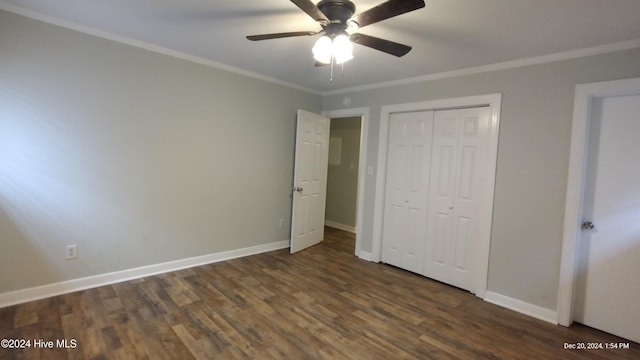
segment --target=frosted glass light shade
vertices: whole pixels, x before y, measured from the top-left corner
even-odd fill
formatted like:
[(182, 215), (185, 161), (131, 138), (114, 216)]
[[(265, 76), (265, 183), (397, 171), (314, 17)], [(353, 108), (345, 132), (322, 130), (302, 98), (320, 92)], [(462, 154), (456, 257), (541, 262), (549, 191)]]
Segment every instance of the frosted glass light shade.
[(353, 48), (352, 44), (347, 35), (342, 34), (335, 37), (333, 41), (333, 55), (335, 59), (337, 64), (341, 64), (352, 59), (353, 59)]
[(313, 48), (312, 47), (313, 56), (315, 60), (321, 63), (328, 64), (331, 62), (332, 52), (332, 43), (331, 39), (327, 36), (321, 36), (316, 42)]

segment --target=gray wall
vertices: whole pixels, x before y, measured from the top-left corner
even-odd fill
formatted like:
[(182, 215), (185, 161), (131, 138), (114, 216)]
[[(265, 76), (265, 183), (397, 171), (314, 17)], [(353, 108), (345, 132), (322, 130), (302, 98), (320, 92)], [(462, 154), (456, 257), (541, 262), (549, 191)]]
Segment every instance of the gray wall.
[(325, 218), (326, 220), (353, 228), (356, 226), (358, 169), (360, 149), (361, 121), (361, 117), (351, 117), (347, 118), (339, 118), (331, 119), (331, 138), (337, 137), (342, 139), (341, 154), (341, 160), (340, 165), (329, 165), (328, 170), (326, 207)]
[[(574, 88), (575, 84), (640, 76), (640, 49), (492, 72), (324, 97), (324, 101), (318, 96), (71, 31), (0, 11), (0, 272), (0, 293), (71, 279), (288, 239), (288, 224), (279, 228), (279, 218), (289, 219), (296, 108), (317, 112), (341, 109), (343, 97), (351, 97), (350, 108), (371, 107), (366, 165), (376, 166), (380, 106), (384, 105), (502, 92), (503, 97), (489, 274), (489, 290), (550, 309), (555, 309)], [(366, 177), (362, 250), (371, 252), (375, 175)], [(64, 261), (64, 244), (79, 244), (79, 260)]]
[[(288, 222), (280, 229), (279, 219), (290, 219), (291, 203), (289, 196), (292, 175), (296, 108), (320, 113), (322, 97), (304, 92), (102, 39), (0, 11), (0, 293), (66, 280), (289, 239)], [(79, 259), (64, 261), (64, 244), (78, 244)]]
[[(640, 76), (640, 48), (607, 54), (478, 74), (392, 87), (325, 96), (323, 110), (344, 109), (343, 98), (350, 97), (352, 108), (370, 107), (370, 123), (368, 136), (367, 165), (375, 166), (377, 162), (379, 121), (381, 106), (385, 105), (495, 93), (503, 93), (490, 257), (488, 287), (491, 291), (549, 309), (556, 309), (560, 257), (574, 92), (576, 84)], [(375, 175), (366, 177), (362, 245), (364, 251), (371, 251), (375, 186)]]

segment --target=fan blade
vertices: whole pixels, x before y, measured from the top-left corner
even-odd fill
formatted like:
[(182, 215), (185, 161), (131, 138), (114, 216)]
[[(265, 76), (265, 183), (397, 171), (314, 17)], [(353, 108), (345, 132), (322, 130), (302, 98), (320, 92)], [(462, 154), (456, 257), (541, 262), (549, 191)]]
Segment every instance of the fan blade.
[(326, 16), (314, 3), (309, 0), (290, 0), (292, 2), (311, 17), (315, 20), (320, 22), (327, 25), (330, 21)]
[(423, 0), (389, 0), (381, 4), (351, 18), (358, 24), (360, 28), (393, 17), (412, 11), (422, 8), (426, 5)]
[(254, 35), (246, 36), (247, 40), (256, 41), (273, 39), (290, 37), (305, 36), (312, 36), (318, 34), (318, 32), (308, 31), (300, 31), (296, 32), (274, 33), (270, 34)]
[(375, 49), (398, 57), (401, 57), (407, 54), (413, 47), (409, 46), (395, 42), (371, 36), (357, 33), (350, 36), (350, 40), (355, 43)]

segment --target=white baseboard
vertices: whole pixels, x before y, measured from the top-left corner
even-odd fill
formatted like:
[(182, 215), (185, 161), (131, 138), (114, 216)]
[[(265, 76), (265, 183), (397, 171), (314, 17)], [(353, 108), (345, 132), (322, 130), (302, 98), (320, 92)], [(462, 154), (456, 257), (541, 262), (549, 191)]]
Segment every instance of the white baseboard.
[(290, 241), (285, 240), (276, 242), (255, 246), (195, 257), (135, 268), (66, 281), (29, 288), (0, 294), (0, 308), (59, 295), (87, 289), (135, 279), (164, 273), (208, 264), (257, 254), (289, 247)]
[(509, 297), (490, 291), (486, 291), (484, 299), (486, 301), (521, 313), (556, 325), (558, 324), (557, 319), (557, 312), (552, 310)]
[(372, 261), (372, 253), (360, 250), (357, 255), (360, 259), (368, 261)]
[(341, 230), (353, 233), (356, 233), (356, 228), (353, 226), (343, 224), (328, 220), (325, 220), (325, 225), (329, 227), (335, 228)]

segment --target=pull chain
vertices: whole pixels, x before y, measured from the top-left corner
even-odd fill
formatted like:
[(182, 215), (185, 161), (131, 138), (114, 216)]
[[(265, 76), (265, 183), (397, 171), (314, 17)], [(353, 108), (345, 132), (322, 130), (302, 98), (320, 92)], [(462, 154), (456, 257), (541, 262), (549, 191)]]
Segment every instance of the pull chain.
[[(334, 78), (334, 68), (335, 60), (333, 56), (331, 57), (330, 68), (330, 82), (333, 82)], [(341, 64), (341, 77), (344, 78), (344, 63)]]
[(331, 59), (330, 68), (330, 82), (333, 82), (334, 66), (334, 58), (332, 55)]

